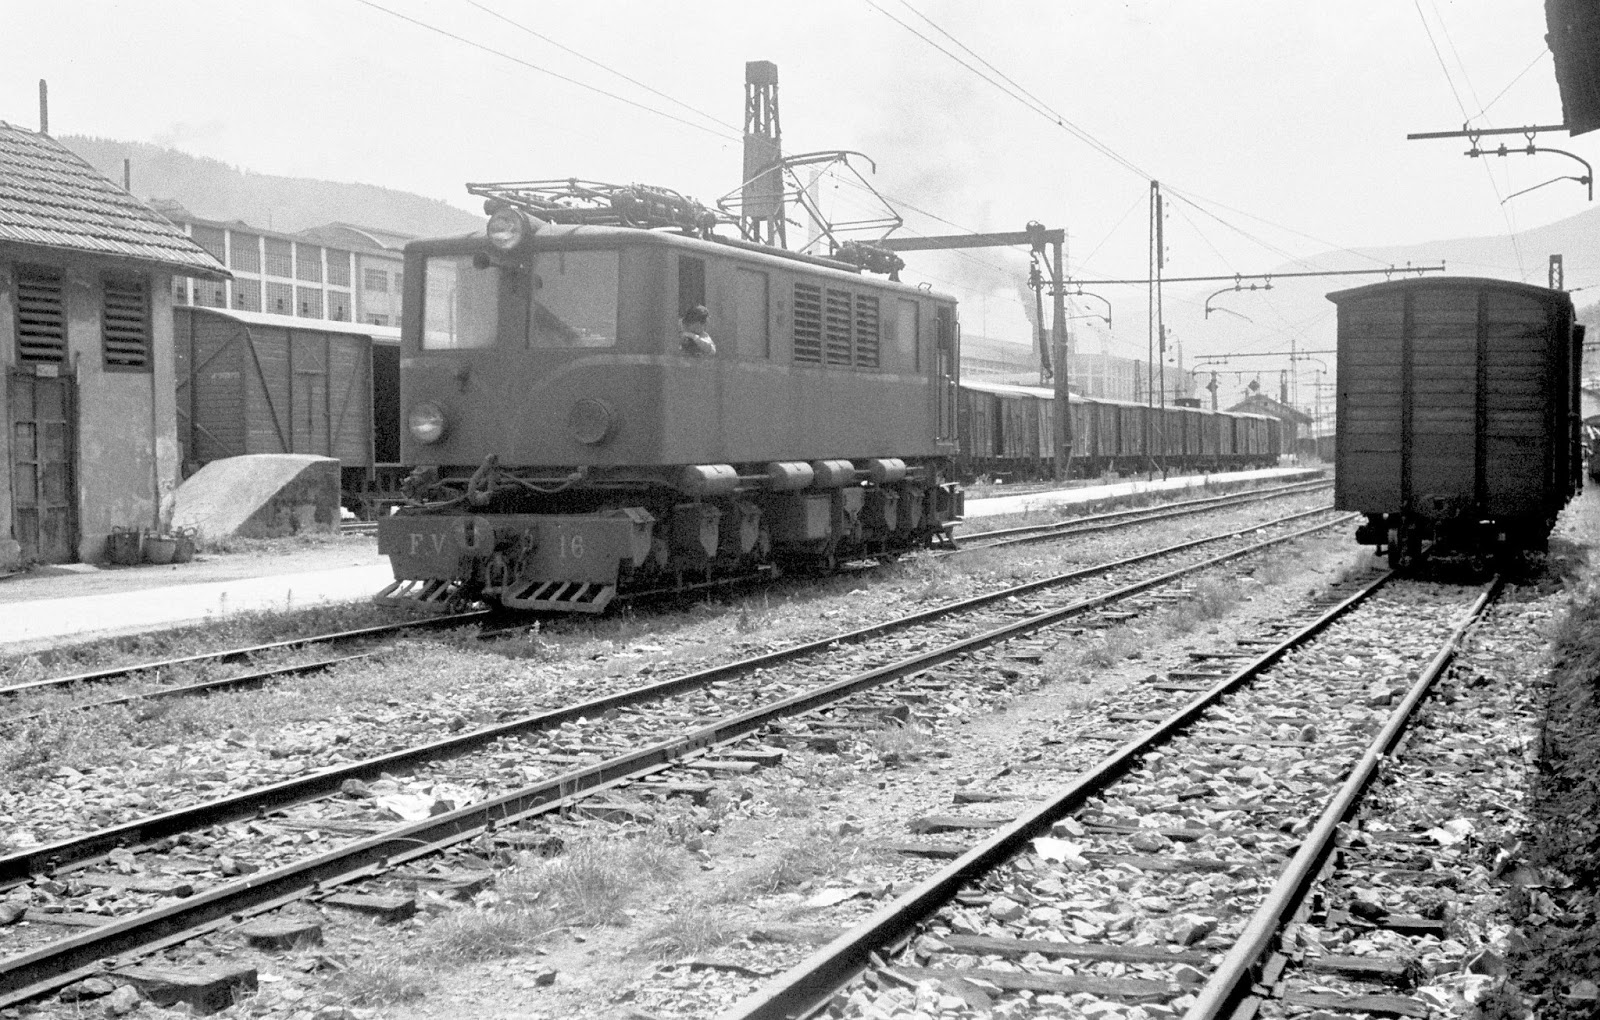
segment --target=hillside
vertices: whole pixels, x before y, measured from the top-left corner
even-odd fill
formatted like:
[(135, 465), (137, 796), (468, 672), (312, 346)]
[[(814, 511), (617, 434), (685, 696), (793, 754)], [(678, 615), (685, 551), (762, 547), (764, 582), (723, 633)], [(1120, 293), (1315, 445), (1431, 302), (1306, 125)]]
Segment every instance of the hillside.
[(150, 144), (68, 135), (57, 138), (113, 180), (122, 181), (124, 158), (131, 160), (133, 194), (143, 198), (174, 199), (198, 217), (221, 220), (242, 220), (256, 226), (290, 232), (337, 221), (377, 227), (420, 236), (460, 234), (482, 228), (482, 219), (440, 200), (378, 186), (258, 174), (209, 159)]

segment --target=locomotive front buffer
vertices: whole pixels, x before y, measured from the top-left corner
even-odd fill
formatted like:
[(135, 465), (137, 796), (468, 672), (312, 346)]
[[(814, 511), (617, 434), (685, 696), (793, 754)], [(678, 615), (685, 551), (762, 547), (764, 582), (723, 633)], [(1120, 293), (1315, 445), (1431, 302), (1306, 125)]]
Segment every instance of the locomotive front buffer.
[(377, 594), (379, 604), (439, 608), (462, 593), (460, 579), (472, 579), (479, 592), (512, 609), (602, 613), (616, 595), (619, 574), (644, 566), (651, 554), (654, 517), (642, 508), (628, 507), (602, 513), (564, 516), (521, 514), (465, 517), (396, 515), (379, 523), (379, 552), (389, 556), (397, 579)]

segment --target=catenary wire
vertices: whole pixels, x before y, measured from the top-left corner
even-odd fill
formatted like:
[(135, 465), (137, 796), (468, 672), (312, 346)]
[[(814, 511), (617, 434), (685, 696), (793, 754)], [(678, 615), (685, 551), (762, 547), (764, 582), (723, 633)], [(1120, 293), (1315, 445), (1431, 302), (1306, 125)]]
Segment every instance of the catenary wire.
[(597, 59), (591, 57), (565, 44), (475, 0), (464, 0), (467, 4), (519, 30), (607, 72), (633, 85), (706, 119), (717, 125), (737, 132), (742, 130), (742, 125), (735, 124), (698, 108), (629, 75)]
[(531, 70), (557, 79), (579, 88), (608, 98), (726, 140), (741, 141), (742, 135), (710, 127), (658, 109), (538, 65), (532, 62), (383, 6), (371, 0), (354, 0), (359, 4), (471, 47), (512, 62)]
[[(1435, 39), (1432, 29), (1423, 11), (1420, 0), (1412, 0), (1428, 40), (1462, 116), (1464, 125), (1471, 119), (1448, 66), (1444, 59)], [(1515, 226), (1498, 183), (1489, 164), (1484, 162), (1485, 173), (1499, 203), (1500, 210), (1509, 232), (1509, 236), (1518, 265), (1519, 279), (1526, 280), (1527, 272)]]

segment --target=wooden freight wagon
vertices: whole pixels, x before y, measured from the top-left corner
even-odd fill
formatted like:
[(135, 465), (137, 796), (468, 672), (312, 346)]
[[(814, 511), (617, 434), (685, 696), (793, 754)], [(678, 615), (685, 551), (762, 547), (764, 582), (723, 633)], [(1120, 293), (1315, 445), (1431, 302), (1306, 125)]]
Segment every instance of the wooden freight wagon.
[(398, 329), (201, 307), (174, 308), (177, 414), (180, 449), (186, 475), (214, 459), (247, 454), (301, 453), (334, 457), (340, 461), (346, 495), (370, 489), (378, 468), (398, 462)]
[(1386, 551), (1397, 567), (1412, 562), (1430, 541), (1473, 555), (1544, 546), (1557, 514), (1579, 485), (1577, 440), (1578, 372), (1582, 327), (1575, 327), (1572, 300), (1563, 292), (1508, 281), (1446, 277), (1390, 282), (1329, 294), (1338, 309), (1338, 366), (1335, 506), (1368, 516), (1356, 538)]

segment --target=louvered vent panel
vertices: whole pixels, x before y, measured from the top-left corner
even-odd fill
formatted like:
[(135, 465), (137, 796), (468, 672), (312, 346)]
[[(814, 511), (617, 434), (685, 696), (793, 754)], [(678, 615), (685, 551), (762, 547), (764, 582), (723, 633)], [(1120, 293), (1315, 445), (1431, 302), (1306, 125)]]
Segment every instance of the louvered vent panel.
[(855, 304), (855, 366), (862, 368), (879, 368), (880, 323), (878, 298), (869, 296), (857, 296)]
[(44, 364), (59, 364), (65, 362), (66, 338), (62, 277), (58, 274), (31, 270), (19, 270), (17, 276), (17, 358), (20, 363)]
[(147, 290), (144, 280), (124, 279), (105, 279), (104, 284), (104, 300), (102, 313), (104, 365), (109, 368), (142, 369), (150, 364), (150, 333)]
[(828, 289), (825, 321), (826, 343), (826, 363), (830, 365), (849, 366), (851, 362), (851, 296), (848, 291)]
[(797, 363), (822, 364), (822, 291), (819, 286), (797, 283), (794, 287), (793, 330), (793, 360)]

